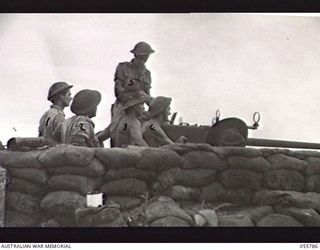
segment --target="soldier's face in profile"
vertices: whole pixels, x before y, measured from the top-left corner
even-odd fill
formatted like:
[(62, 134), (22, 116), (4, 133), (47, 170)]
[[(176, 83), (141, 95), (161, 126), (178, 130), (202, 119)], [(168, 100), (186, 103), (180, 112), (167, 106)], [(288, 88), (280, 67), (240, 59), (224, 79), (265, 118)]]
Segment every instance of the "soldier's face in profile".
[(72, 99), (70, 90), (68, 90), (63, 94), (61, 95), (61, 99), (65, 107), (69, 106)]

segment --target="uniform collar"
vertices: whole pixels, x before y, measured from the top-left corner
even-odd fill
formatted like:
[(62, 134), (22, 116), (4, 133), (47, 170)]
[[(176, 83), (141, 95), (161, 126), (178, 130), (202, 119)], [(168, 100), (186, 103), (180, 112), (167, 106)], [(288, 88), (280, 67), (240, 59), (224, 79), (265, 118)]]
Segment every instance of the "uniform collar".
[(63, 109), (62, 109), (58, 106), (54, 104), (49, 107), (52, 108), (53, 108), (59, 111), (59, 113), (63, 114), (64, 115)]

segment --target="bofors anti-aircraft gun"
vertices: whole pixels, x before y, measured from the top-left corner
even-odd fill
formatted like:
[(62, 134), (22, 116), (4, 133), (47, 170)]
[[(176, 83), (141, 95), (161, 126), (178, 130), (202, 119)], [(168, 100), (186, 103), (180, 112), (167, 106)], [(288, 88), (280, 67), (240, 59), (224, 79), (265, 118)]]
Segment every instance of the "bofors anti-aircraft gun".
[(252, 146), (258, 147), (289, 148), (314, 149), (320, 149), (320, 143), (315, 143), (291, 141), (270, 139), (254, 138), (248, 138), (248, 130), (250, 129), (254, 130), (258, 129), (260, 120), (260, 113), (256, 111), (253, 115), (253, 125), (247, 125), (242, 119), (231, 117), (233, 118), (220, 119), (220, 111), (217, 109), (215, 116), (212, 120), (212, 125), (191, 125), (188, 123), (183, 122), (182, 118), (179, 119), (179, 124), (175, 125), (173, 124), (176, 117), (177, 113), (173, 114), (170, 122), (167, 124), (161, 125), (169, 137), (175, 141), (182, 135), (188, 138), (188, 142), (193, 143), (207, 143), (213, 146), (241, 146), (239, 147)]

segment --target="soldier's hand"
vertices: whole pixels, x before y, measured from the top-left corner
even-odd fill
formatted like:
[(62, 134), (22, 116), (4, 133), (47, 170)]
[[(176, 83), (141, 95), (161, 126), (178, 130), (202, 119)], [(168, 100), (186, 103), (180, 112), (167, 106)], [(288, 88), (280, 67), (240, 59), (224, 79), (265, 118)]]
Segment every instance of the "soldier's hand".
[(177, 140), (176, 142), (179, 143), (187, 143), (188, 142), (188, 138), (184, 136), (180, 136)]

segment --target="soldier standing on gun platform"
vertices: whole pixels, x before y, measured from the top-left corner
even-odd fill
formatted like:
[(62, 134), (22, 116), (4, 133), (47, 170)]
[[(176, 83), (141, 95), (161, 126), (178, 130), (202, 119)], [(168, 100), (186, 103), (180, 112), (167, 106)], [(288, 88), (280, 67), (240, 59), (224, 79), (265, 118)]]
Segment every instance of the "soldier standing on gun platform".
[(56, 82), (51, 86), (49, 90), (47, 99), (52, 102), (50, 109), (46, 112), (44, 114), (41, 118), (39, 124), (39, 137), (43, 136), (46, 141), (52, 146), (61, 143), (61, 124), (65, 119), (65, 115), (63, 111), (65, 107), (69, 106), (72, 99), (70, 90), (73, 86), (68, 84), (65, 82)]
[(70, 144), (77, 146), (92, 147), (99, 147), (99, 141), (97, 137), (94, 132), (94, 124), (91, 119), (96, 116), (97, 107), (101, 100), (101, 95), (99, 91), (86, 89), (78, 92), (74, 97), (73, 101), (71, 105), (71, 111), (76, 115), (67, 119), (62, 123), (61, 134), (61, 139), (63, 143)]
[(151, 81), (151, 76), (150, 71), (146, 68), (145, 64), (151, 54), (155, 52), (148, 43), (142, 41), (137, 43), (134, 48), (134, 49), (130, 51), (134, 54), (134, 58), (129, 62), (123, 62), (118, 65), (116, 69), (115, 76), (115, 90), (116, 102), (112, 106), (111, 110), (112, 116), (112, 120), (117, 118), (119, 115), (123, 115), (124, 111), (122, 108), (124, 103), (121, 100), (121, 95), (128, 92), (140, 90), (145, 92), (150, 97)]

